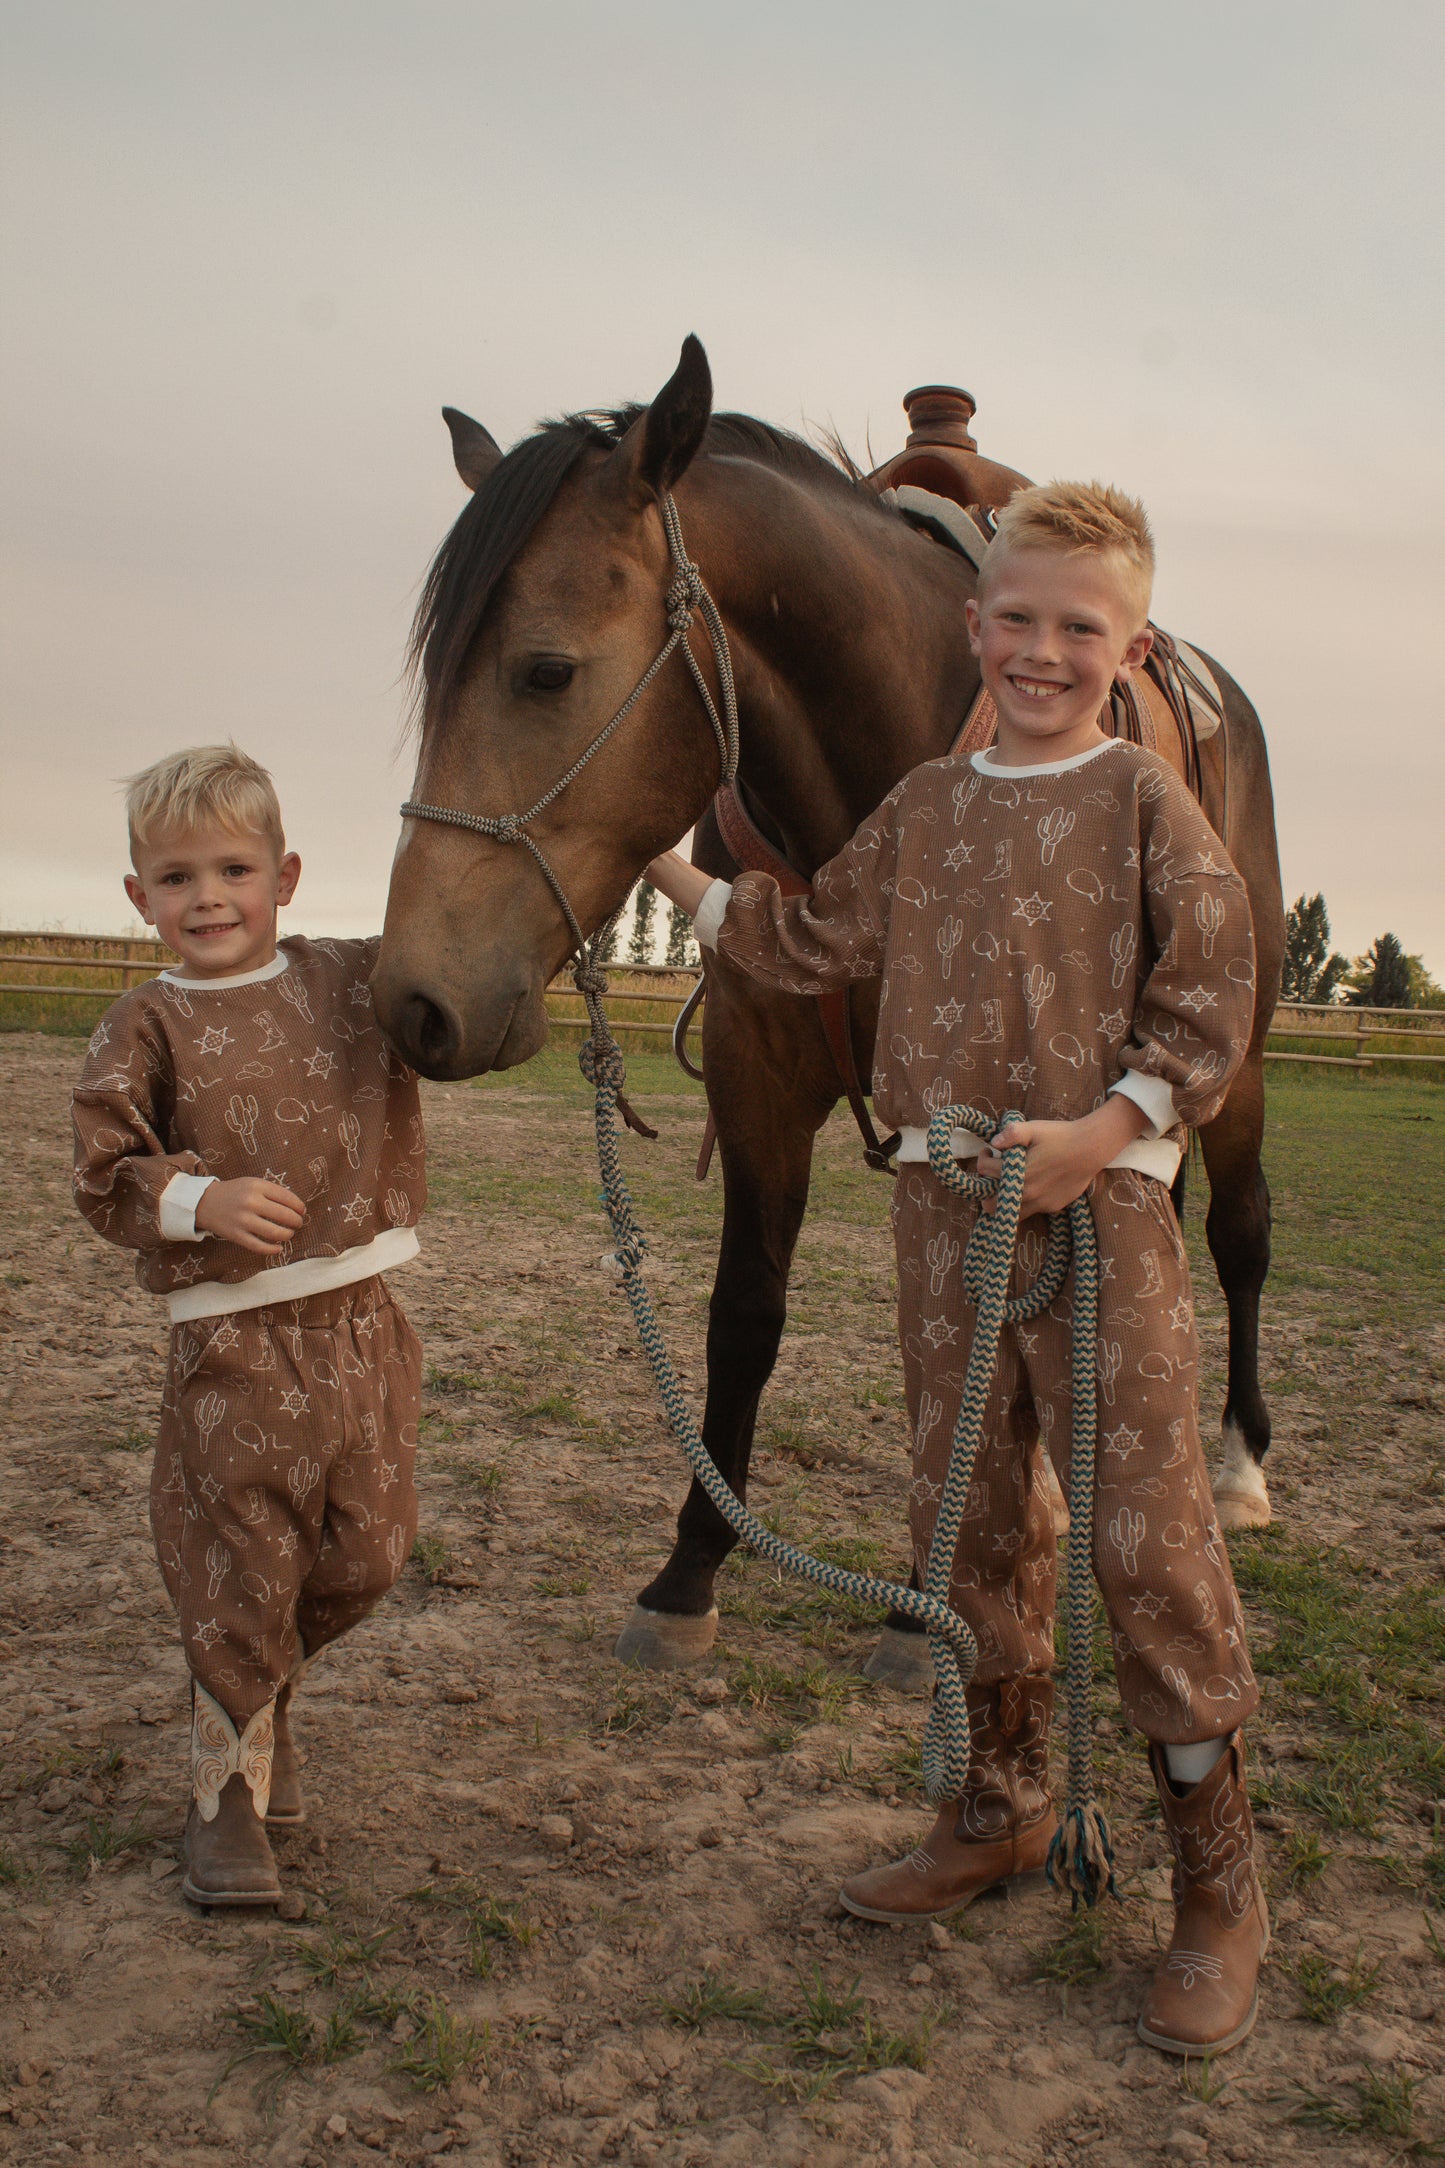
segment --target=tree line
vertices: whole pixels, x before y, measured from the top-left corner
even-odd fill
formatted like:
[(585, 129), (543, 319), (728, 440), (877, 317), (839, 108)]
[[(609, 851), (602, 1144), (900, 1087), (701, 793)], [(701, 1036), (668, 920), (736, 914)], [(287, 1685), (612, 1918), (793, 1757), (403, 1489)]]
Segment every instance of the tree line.
[(1445, 990), (1436, 984), (1419, 955), (1407, 953), (1398, 937), (1389, 931), (1377, 937), (1364, 954), (1352, 960), (1332, 950), (1328, 910), (1322, 892), (1309, 897), (1302, 894), (1287, 911), (1285, 956), (1281, 985), (1281, 1000), (1312, 1004), (1337, 1004), (1389, 1009), (1445, 1007)]
[[(654, 951), (660, 929), (656, 924), (659, 896), (652, 883), (642, 879), (604, 941), (602, 961), (640, 964), (658, 961)], [(699, 959), (690, 916), (675, 905), (669, 907), (666, 920), (662, 962), (673, 967), (695, 966)], [(624, 951), (619, 954), (625, 928), (629, 927)]]

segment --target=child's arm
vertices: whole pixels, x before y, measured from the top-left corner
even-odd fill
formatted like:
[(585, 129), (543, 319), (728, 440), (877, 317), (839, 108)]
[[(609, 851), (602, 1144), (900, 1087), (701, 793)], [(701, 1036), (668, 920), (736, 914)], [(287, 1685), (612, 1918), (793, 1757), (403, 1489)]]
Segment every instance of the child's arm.
[(99, 1234), (125, 1247), (147, 1252), (210, 1235), (262, 1255), (275, 1255), (301, 1224), (306, 1213), (302, 1201), (281, 1185), (253, 1178), (222, 1182), (203, 1173), (196, 1152), (165, 1150), (166, 1105), (172, 1089), (167, 1049), (158, 1036), (111, 1012), (98, 1030), (73, 1097), (74, 1187), (78, 1208)]
[(660, 892), (693, 916), (700, 945), (713, 948), (759, 980), (788, 992), (815, 994), (877, 975), (882, 971), (897, 859), (896, 790), (867, 820), (843, 851), (818, 870), (811, 894), (784, 897), (775, 879), (764, 873), (743, 873), (733, 884), (713, 879), (670, 851), (652, 862), (646, 875)]

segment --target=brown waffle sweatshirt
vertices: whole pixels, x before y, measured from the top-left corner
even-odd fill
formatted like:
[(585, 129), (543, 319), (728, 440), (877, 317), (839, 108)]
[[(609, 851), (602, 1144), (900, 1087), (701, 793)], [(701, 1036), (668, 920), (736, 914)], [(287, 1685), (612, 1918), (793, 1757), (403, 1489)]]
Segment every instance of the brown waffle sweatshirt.
[(709, 891), (698, 914), (698, 937), (762, 982), (805, 995), (882, 976), (873, 1091), (881, 1119), (906, 1133), (902, 1158), (923, 1158), (921, 1136), (935, 1110), (949, 1103), (975, 1105), (992, 1116), (1014, 1108), (1030, 1119), (1079, 1119), (1117, 1088), (1139, 1101), (1153, 1128), (1119, 1160), (1168, 1180), (1177, 1165), (1184, 1127), (1206, 1122), (1217, 1112), (1249, 1042), (1254, 1000), (1253, 932), (1245, 887), (1184, 784), (1153, 755), (1124, 741), (1115, 740), (1055, 766), (1004, 768), (988, 754), (928, 763), (909, 773), (817, 878), (811, 897), (785, 898), (769, 875), (749, 873)]
[[(415, 1224), (425, 1203), (424, 1142), (416, 1079), (388, 1047), (375, 1020), (368, 981), (379, 941), (310, 941), (294, 937), (281, 943), (274, 964), (238, 980), (197, 981), (162, 976), (125, 994), (99, 1023), (73, 1098), (76, 1197), (80, 1210), (101, 1235), (137, 1251), (140, 1284), (169, 1298), (173, 1320), (293, 1299), (351, 1283), (402, 1263), (418, 1250)], [(269, 1178), (291, 1189), (308, 1207), (303, 1226), (273, 1261), (197, 1232), (193, 1212), (208, 1179)]]

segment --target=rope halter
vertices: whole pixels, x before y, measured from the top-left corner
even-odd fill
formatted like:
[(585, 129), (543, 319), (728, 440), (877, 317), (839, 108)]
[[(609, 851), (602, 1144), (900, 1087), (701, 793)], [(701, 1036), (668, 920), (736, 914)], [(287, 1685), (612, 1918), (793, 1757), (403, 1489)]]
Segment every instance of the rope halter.
[[(530, 853), (554, 895), (572, 938), (573, 982), (586, 1004), (596, 1061), (602, 1061), (608, 1044), (617, 1049), (599, 1004), (608, 986), (602, 958), (626, 897), (587, 941), (560, 879), (529, 827), (568, 788), (624, 722), (678, 647), (682, 652), (719, 750), (722, 783), (735, 781), (740, 751), (736, 689), (725, 626), (697, 566), (687, 554), (674, 498), (667, 492), (660, 501), (672, 572), (665, 596), (668, 638), (626, 699), (567, 770), (525, 812), (486, 816), (410, 799), (400, 809), (403, 819), (424, 819), (461, 828), (504, 844), (522, 844)], [(701, 615), (711, 646), (719, 685), (721, 713), (688, 638), (695, 612)]]

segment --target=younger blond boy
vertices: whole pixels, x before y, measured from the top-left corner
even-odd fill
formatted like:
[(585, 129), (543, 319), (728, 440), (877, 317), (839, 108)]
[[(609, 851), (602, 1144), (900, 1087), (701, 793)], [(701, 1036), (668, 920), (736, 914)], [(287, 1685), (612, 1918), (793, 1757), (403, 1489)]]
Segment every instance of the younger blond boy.
[(420, 1385), (420, 1344), (381, 1275), (417, 1254), (416, 1222), (425, 1202), (424, 1143), (416, 1081), (384, 1042), (367, 986), (375, 942), (277, 940), (277, 910), (291, 900), (299, 876), (269, 774), (232, 745), (179, 752), (131, 779), (127, 800), (133, 867), (126, 894), (182, 962), (118, 1000), (95, 1031), (74, 1100), (76, 1198), (84, 1217), (105, 1237), (137, 1251), (140, 1283), (167, 1303), (172, 1333), (151, 1493), (152, 1530), (192, 1673), (192, 1800), (186, 1827), (184, 1894), (203, 1905), (269, 1906), (282, 1895), (266, 1827), (300, 1824), (305, 1815), (288, 1707), (304, 1664), (365, 1616), (400, 1574), (415, 1535), (413, 1472)]
[[(874, 1090), (881, 1121), (903, 1133), (894, 1209), (901, 1343), (914, 1450), (909, 1512), (917, 1566), (926, 1564), (975, 1322), (962, 1271), (979, 1206), (944, 1187), (928, 1167), (924, 1135), (933, 1113), (955, 1103), (1024, 1117), (986, 1145), (959, 1129), (953, 1149), (996, 1177), (1005, 1144), (1028, 1150), (1015, 1293), (1038, 1276), (1045, 1215), (1088, 1196), (1100, 1252), (1095, 1572), (1109, 1615), (1123, 1712), (1146, 1740), (1174, 1860), (1175, 1931), (1139, 2022), (1144, 2040), (1185, 2056), (1226, 2050), (1250, 2031), (1269, 1923), (1254, 1866), (1240, 1727), (1258, 1704), (1243, 1622), (1203, 1463), (1197, 1424), (1197, 1346), (1189, 1271), (1169, 1195), (1188, 1130), (1216, 1114), (1249, 1042), (1253, 1005), (1253, 935), (1245, 887), (1180, 779), (1154, 754), (1105, 735), (1099, 724), (1112, 685), (1144, 662), (1154, 549), (1141, 506), (1111, 488), (1060, 484), (1019, 493), (1001, 514), (968, 615), (970, 640), (1000, 720), (993, 749), (913, 770), (818, 875), (811, 897), (785, 898), (767, 874), (713, 883), (670, 853), (649, 870), (657, 887), (696, 914), (699, 941), (766, 984), (805, 995), (880, 976)], [(952, 1574), (952, 1601), (976, 1632), (981, 1656), (969, 1692), (974, 1755), (967, 1786), (910, 1856), (845, 1882), (842, 1903), (863, 1918), (896, 1921), (934, 1916), (1043, 1864), (1057, 1823), (1049, 1783), (1056, 1550), (1044, 1470), (1049, 1455), (1066, 1489), (1072, 1422), (1070, 1287), (1045, 1314), (1004, 1331)]]

